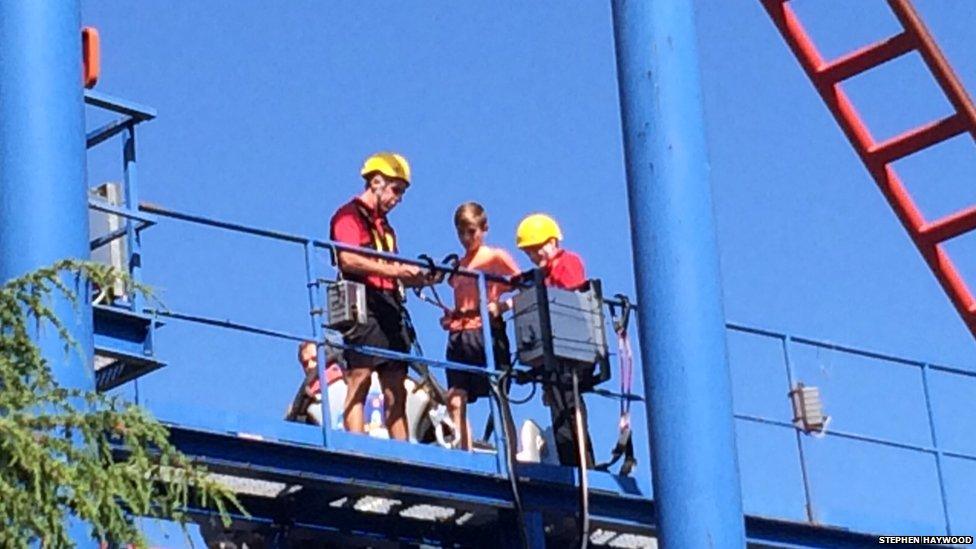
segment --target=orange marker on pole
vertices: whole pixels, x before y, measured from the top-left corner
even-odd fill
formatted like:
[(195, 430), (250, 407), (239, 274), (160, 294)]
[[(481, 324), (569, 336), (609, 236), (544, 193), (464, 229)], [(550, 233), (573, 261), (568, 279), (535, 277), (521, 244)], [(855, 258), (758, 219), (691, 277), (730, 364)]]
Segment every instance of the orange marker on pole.
[(97, 82), (100, 75), (100, 42), (98, 30), (93, 27), (83, 27), (82, 32), (83, 72), (83, 83), (85, 88), (93, 88)]

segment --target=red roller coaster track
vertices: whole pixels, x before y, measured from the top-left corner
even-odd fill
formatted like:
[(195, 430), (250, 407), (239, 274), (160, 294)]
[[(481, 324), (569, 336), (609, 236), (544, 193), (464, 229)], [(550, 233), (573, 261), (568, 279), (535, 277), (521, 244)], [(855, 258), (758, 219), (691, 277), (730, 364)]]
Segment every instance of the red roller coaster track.
[[(864, 47), (831, 61), (824, 60), (787, 0), (760, 0), (861, 159), (969, 329), (976, 337), (976, 300), (943, 246), (944, 242), (976, 229), (976, 206), (970, 206), (939, 219), (927, 221), (894, 169), (892, 162), (967, 132), (976, 140), (976, 107), (909, 0), (887, 0), (903, 29), (900, 33)], [(875, 141), (865, 123), (841, 87), (844, 80), (911, 52), (918, 52), (955, 111), (945, 118), (928, 123), (881, 142)]]

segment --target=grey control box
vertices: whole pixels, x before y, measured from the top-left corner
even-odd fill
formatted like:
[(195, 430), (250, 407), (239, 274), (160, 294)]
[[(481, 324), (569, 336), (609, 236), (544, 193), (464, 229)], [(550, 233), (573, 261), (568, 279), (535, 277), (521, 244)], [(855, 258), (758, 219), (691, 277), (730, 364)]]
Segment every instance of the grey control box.
[(591, 364), (604, 363), (608, 357), (602, 301), (597, 284), (592, 284), (589, 289), (582, 291), (571, 291), (537, 285), (520, 291), (514, 299), (515, 336), (519, 361), (535, 367), (545, 365), (545, 340), (548, 330), (552, 343), (552, 353), (555, 360)]
[(363, 284), (355, 281), (342, 280), (334, 282), (328, 282), (326, 296), (328, 316), (328, 328), (344, 332), (350, 330), (356, 326), (365, 324), (367, 320), (366, 295), (366, 290)]

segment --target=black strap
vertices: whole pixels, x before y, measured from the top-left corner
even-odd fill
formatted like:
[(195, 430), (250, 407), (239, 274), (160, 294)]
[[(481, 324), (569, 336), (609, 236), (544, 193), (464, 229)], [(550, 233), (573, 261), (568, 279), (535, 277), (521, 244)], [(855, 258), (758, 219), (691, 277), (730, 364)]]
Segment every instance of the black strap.
[(449, 283), (453, 277), (456, 276), (460, 268), (460, 257), (456, 253), (451, 253), (444, 257), (441, 263), (443, 264), (450, 265), (452, 269), (447, 278)]
[(609, 461), (596, 465), (593, 469), (602, 471), (609, 472), (609, 468), (623, 457), (624, 459), (618, 474), (622, 476), (629, 476), (637, 462), (635, 457), (632, 436), (632, 432), (629, 426), (625, 426), (621, 430)]
[(285, 419), (289, 421), (306, 421), (308, 407), (314, 402), (314, 398), (308, 395), (306, 390), (317, 377), (317, 368), (307, 371), (304, 379), (298, 389), (286, 414)]
[[(488, 416), (486, 422), (485, 428), (484, 428), (482, 440), (488, 441), (494, 432), (494, 420), (493, 413), (494, 412), (490, 411)], [(513, 441), (509, 441), (510, 445)]]
[[(420, 387), (425, 386), (429, 388), (435, 401), (442, 404), (446, 404), (446, 391), (431, 373), (428, 366), (422, 362), (411, 361), (408, 366), (421, 378)], [(418, 338), (417, 334), (408, 310), (401, 305), (402, 317), (409, 337), (412, 345), (417, 355), (423, 358), (424, 354)]]
[[(611, 459), (596, 466), (595, 469), (608, 472), (610, 467), (623, 458), (624, 460), (619, 470), (619, 474), (623, 476), (629, 476), (637, 462), (634, 453), (632, 434), (629, 418), (630, 401), (629, 396), (622, 391), (620, 405), (620, 430), (617, 441), (611, 453)], [(621, 302), (621, 315), (617, 315), (616, 307), (609, 303), (609, 309), (614, 330), (622, 339), (626, 340), (628, 327), (631, 315), (632, 305), (626, 295), (616, 294), (616, 298)], [(624, 377), (627, 373), (621, 372), (621, 383), (627, 383)]]

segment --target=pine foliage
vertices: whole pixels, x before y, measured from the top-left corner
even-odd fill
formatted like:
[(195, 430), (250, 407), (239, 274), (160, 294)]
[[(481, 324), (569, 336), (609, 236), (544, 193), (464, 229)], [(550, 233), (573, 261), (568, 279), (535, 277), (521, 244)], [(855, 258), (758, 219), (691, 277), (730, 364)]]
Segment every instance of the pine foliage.
[(148, 294), (145, 287), (135, 287), (126, 274), (102, 264), (67, 260), (7, 282), (0, 289), (0, 547), (67, 547), (75, 545), (67, 532), (68, 518), (88, 524), (95, 539), (143, 545), (147, 542), (132, 520), (134, 516), (160, 517), (185, 524), (187, 505), (215, 507), (227, 523), (227, 506), (241, 507), (232, 493), (209, 477), (205, 469), (193, 463), (168, 441), (168, 430), (141, 407), (101, 393), (60, 386), (31, 334), (54, 329), (64, 344), (65, 361), (78, 349), (63, 320), (57, 317), (51, 307), (51, 296), (63, 295), (77, 307), (80, 288), (90, 283), (104, 288), (121, 279), (129, 289)]

